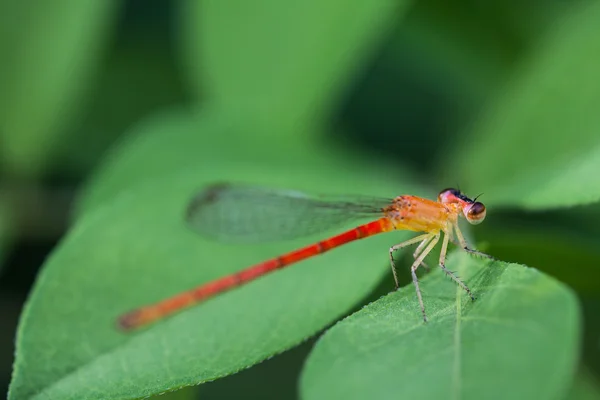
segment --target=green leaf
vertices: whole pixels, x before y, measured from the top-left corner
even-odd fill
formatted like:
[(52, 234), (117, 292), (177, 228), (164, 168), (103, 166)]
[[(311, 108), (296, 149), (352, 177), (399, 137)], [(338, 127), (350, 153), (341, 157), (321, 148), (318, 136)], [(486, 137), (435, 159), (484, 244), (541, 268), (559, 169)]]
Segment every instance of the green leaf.
[[(208, 381), (239, 371), (298, 344), (342, 315), (369, 293), (385, 275), (391, 280), (387, 252), (389, 246), (405, 238), (402, 232), (379, 236), (356, 242), (270, 275), (192, 308), (141, 331), (125, 334), (115, 329), (115, 319), (126, 311), (164, 298), (293, 249), (316, 238), (262, 246), (234, 246), (206, 241), (194, 234), (183, 222), (184, 209), (197, 189), (216, 181), (240, 181), (326, 193), (365, 193), (388, 196), (396, 194), (389, 183), (394, 177), (376, 173), (376, 168), (364, 166), (362, 174), (330, 170), (291, 171), (284, 168), (273, 170), (241, 163), (223, 165), (199, 163), (175, 174), (154, 176), (151, 180), (134, 185), (82, 217), (45, 264), (24, 310), (17, 335), (16, 363), (9, 399), (28, 399), (135, 398)], [(321, 238), (332, 234), (324, 232)]]
[(249, 115), (275, 126), (291, 126), (319, 120), (333, 107), (348, 80), (358, 72), (407, 7), (408, 1), (376, 0), (367, 1), (357, 0), (338, 0), (325, 2), (314, 0), (292, 3), (269, 0), (248, 2), (239, 0), (227, 2), (206, 2), (188, 1), (182, 8), (182, 33), (184, 56), (190, 80), (202, 95), (228, 110)]
[(580, 314), (575, 296), (569, 289), (534, 269), (515, 264), (479, 260), (461, 252), (452, 254), (447, 266), (458, 273), (472, 289), (477, 299), (474, 303), (437, 270), (421, 280), (424, 299), (430, 322), (424, 325), (413, 286), (408, 286), (377, 301), (338, 323), (320, 339), (306, 363), (301, 382), (302, 399), (385, 399), (390, 398), (451, 399), (555, 399), (566, 393), (573, 376), (578, 355)]
[(597, 27), (600, 16), (600, 2), (583, 2), (578, 4), (576, 12), (568, 13), (556, 23), (524, 64), (520, 67), (502, 95), (495, 101), (458, 145), (457, 151), (448, 152), (450, 159), (445, 161), (448, 178), (460, 177), (463, 185), (468, 184), (470, 192), (484, 192), (488, 202), (497, 206), (516, 206), (531, 209), (545, 209), (597, 202), (600, 198), (600, 182), (596, 177), (600, 167), (600, 113), (596, 112), (600, 100), (600, 82), (597, 78), (600, 67), (600, 41), (597, 36)]
[(0, 140), (2, 144), (0, 155), (7, 167), (22, 174), (38, 174), (46, 164), (70, 120), (80, 111), (84, 97), (110, 29), (119, 3), (113, 0), (100, 1), (86, 0), (62, 0), (51, 2), (20, 2), (0, 1), (0, 25), (2, 29), (0, 36), (0, 88)]

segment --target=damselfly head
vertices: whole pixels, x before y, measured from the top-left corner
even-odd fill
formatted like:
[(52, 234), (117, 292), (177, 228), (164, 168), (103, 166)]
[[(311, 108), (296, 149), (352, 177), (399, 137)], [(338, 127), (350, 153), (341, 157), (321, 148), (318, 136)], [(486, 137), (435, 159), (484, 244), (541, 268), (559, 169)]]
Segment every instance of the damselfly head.
[(451, 188), (448, 188), (441, 191), (438, 196), (438, 201), (445, 204), (458, 203), (460, 203), (462, 198), (464, 197), (459, 190)]
[(456, 189), (449, 188), (441, 191), (438, 196), (438, 201), (444, 204), (459, 204), (467, 221), (472, 224), (479, 224), (485, 219), (486, 213), (485, 206), (480, 202), (469, 198)]

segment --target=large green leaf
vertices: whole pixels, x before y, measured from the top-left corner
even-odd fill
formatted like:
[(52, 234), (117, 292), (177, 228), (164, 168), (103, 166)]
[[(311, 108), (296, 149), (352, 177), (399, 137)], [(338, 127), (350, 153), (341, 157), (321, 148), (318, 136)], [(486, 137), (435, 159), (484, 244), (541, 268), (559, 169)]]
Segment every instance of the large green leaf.
[(191, 80), (203, 96), (236, 113), (244, 113), (275, 126), (287, 126), (320, 120), (334, 104), (348, 80), (362, 67), (379, 43), (403, 14), (409, 1), (380, 0), (324, 1), (314, 0), (290, 3), (274, 0), (214, 2), (192, 1), (186, 2), (182, 9), (183, 25), (184, 57)]
[(519, 69), (504, 92), (458, 144), (458, 150), (449, 152), (444, 165), (450, 177), (461, 177), (463, 185), (469, 184), (469, 191), (484, 192), (489, 202), (495, 205), (516, 206), (537, 209), (590, 203), (600, 200), (600, 180), (596, 179), (600, 166), (600, 114), (597, 109), (600, 99), (600, 81), (597, 76), (600, 69), (600, 36), (597, 29), (600, 16), (600, 2), (580, 2), (575, 12), (565, 14), (564, 18), (559, 19), (529, 58)]
[(83, 95), (88, 87), (111, 26), (118, 2), (111, 0), (102, 1), (86, 0), (61, 0), (51, 2), (24, 2), (0, 1), (0, 25), (2, 29), (0, 36), (0, 111), (0, 157), (12, 169), (24, 174), (37, 174), (46, 164), (66, 126), (81, 109)]
[(422, 291), (431, 322), (423, 324), (413, 287), (408, 286), (373, 303), (337, 324), (320, 339), (308, 360), (302, 378), (301, 387), (303, 399), (379, 399), (402, 398), (437, 399), (445, 398), (462, 399), (559, 399), (569, 387), (576, 368), (579, 336), (579, 313), (576, 298), (569, 289), (536, 270), (519, 265), (478, 260), (463, 253), (455, 253), (448, 262), (449, 268), (457, 270), (474, 291), (477, 300), (473, 303), (459, 287), (454, 288), (439, 270), (422, 279)]
[(155, 301), (305, 244), (315, 238), (265, 246), (233, 246), (205, 241), (186, 228), (182, 220), (187, 203), (198, 188), (215, 181), (231, 180), (330, 193), (357, 192), (388, 196), (396, 194), (387, 177), (377, 173), (375, 167), (365, 168), (363, 174), (351, 174), (346, 171), (287, 171), (283, 168), (272, 170), (244, 164), (217, 165), (198, 163), (193, 167), (137, 184), (82, 217), (45, 264), (23, 313), (18, 332), (15, 369), (9, 399), (31, 399), (134, 398), (212, 380), (243, 369), (297, 344), (326, 326), (366, 296), (389, 271), (386, 249), (406, 236), (400, 232), (368, 238), (272, 274), (177, 315), (146, 330), (125, 334), (115, 329), (115, 317), (131, 308)]

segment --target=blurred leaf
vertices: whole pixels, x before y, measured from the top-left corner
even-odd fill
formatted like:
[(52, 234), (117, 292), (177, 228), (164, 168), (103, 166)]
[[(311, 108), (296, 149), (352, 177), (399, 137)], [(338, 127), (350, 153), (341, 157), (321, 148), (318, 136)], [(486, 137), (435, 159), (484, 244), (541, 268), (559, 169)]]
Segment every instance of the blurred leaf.
[(204, 382), (234, 373), (300, 343), (342, 315), (374, 288), (382, 277), (389, 274), (387, 248), (407, 236), (402, 232), (370, 238), (306, 261), (301, 264), (272, 274), (177, 315), (144, 331), (124, 335), (115, 329), (115, 319), (122, 313), (293, 249), (309, 240), (261, 246), (230, 246), (203, 240), (186, 227), (182, 219), (188, 202), (197, 189), (216, 181), (240, 181), (328, 193), (360, 192), (388, 196), (395, 194), (389, 183), (390, 176), (375, 173), (375, 167), (365, 167), (360, 175), (342, 170), (288, 171), (284, 169), (260, 168), (246, 164), (220, 164), (199, 162), (175, 173), (155, 175), (84, 215), (48, 260), (36, 283), (22, 316), (18, 332), (16, 361), (9, 399), (53, 397), (63, 399), (140, 397)]
[(169, 47), (160, 30), (156, 33), (155, 26), (150, 26), (151, 32), (143, 32), (120, 37), (109, 55), (98, 77), (98, 84), (90, 95), (89, 104), (81, 121), (68, 134), (68, 139), (61, 144), (60, 164), (53, 168), (63, 175), (74, 176), (78, 179), (98, 164), (106, 151), (121, 135), (142, 118), (170, 105), (179, 103), (185, 100), (184, 89)]
[(308, 360), (301, 380), (302, 398), (307, 399), (379, 399), (398, 398), (438, 399), (443, 398), (480, 399), (483, 395), (487, 399), (551, 399), (566, 391), (571, 381), (578, 355), (579, 315), (576, 297), (565, 286), (533, 269), (514, 264), (481, 261), (462, 253), (451, 256), (449, 269), (457, 269), (474, 291), (478, 301), (472, 302), (458, 286), (451, 295), (452, 285), (439, 271), (422, 279), (422, 289), (430, 320), (427, 325), (422, 322), (414, 288), (409, 286), (387, 296), (338, 323), (320, 339)]
[[(260, 129), (244, 119), (228, 113), (211, 109), (195, 114), (186, 110), (174, 109), (143, 120), (116, 146), (93, 176), (85, 188), (78, 205), (79, 215), (104, 203), (133, 185), (168, 175), (183, 169), (195, 168), (199, 165), (206, 165), (206, 171), (198, 170), (198, 175), (216, 170), (215, 165), (231, 162), (240, 165), (248, 164), (273, 169), (304, 170), (319, 175), (332, 171), (345, 171), (348, 181), (355, 174), (362, 176), (375, 174), (388, 181), (390, 188), (396, 193), (424, 193), (421, 189), (416, 188), (397, 166), (378, 161), (374, 167), (374, 159), (359, 153), (342, 152), (339, 145), (334, 147), (328, 143), (306, 143), (302, 146), (287, 140), (285, 134), (280, 139), (260, 140)], [(246, 167), (240, 166), (240, 173)]]
[(6, 203), (0, 197), (0, 272), (2, 271), (4, 264), (4, 260), (6, 256), (7, 250), (12, 240), (11, 215), (11, 211), (8, 204)]
[(491, 7), (513, 9), (508, 3), (498, 3), (481, 5), (470, 3), (449, 3), (442, 0), (436, 0), (425, 2), (416, 2), (400, 29), (400, 33), (404, 41), (411, 47), (423, 53), (426, 60), (417, 65), (431, 82), (431, 90), (435, 90), (437, 86), (456, 102), (465, 102), (464, 111), (471, 110), (471, 117), (475, 108), (479, 107), (484, 99), (489, 97), (491, 91), (506, 78), (506, 74), (513, 64), (520, 56), (524, 44), (521, 39), (514, 36), (512, 20), (506, 18), (500, 13), (489, 12)]
[(582, 363), (584, 363), (585, 371), (595, 374), (596, 380), (600, 379), (600, 313), (597, 311), (600, 310), (600, 293), (598, 292), (589, 295), (580, 295), (580, 302), (585, 323), (585, 330), (583, 336)]
[(0, 133), (0, 158), (16, 174), (33, 175), (39, 173), (48, 161), (65, 128), (80, 111), (83, 97), (97, 66), (119, 3), (115, 1), (71, 0), (59, 0), (51, 3), (0, 1), (0, 54), (2, 58), (0, 65)]
[(569, 392), (565, 398), (567, 400), (596, 400), (600, 398), (600, 384), (594, 376), (588, 370), (583, 370), (578, 373)]
[(600, 2), (580, 2), (577, 12), (565, 14), (522, 67), (505, 92), (462, 140), (456, 152), (449, 152), (450, 160), (445, 160), (458, 168), (452, 168), (452, 178), (461, 177), (461, 182), (468, 183), (470, 190), (484, 192), (489, 203), (506, 206), (518, 206), (533, 209), (540, 209), (597, 202), (600, 197), (600, 181), (595, 178), (600, 168), (600, 114), (596, 111), (600, 100), (600, 82), (597, 78), (600, 70), (600, 42), (597, 30), (597, 23), (600, 17)]
[(190, 79), (197, 91), (226, 109), (249, 115), (258, 120), (285, 129), (291, 126), (311, 124), (321, 121), (335, 104), (348, 80), (361, 68), (375, 51), (379, 43), (403, 14), (409, 1), (375, 0), (366, 2), (361, 0), (345, 1), (340, 0), (324, 2), (315, 0), (291, 3), (268, 0), (249, 2), (239, 0), (231, 2), (206, 2), (188, 1), (182, 8), (182, 22), (183, 54)]

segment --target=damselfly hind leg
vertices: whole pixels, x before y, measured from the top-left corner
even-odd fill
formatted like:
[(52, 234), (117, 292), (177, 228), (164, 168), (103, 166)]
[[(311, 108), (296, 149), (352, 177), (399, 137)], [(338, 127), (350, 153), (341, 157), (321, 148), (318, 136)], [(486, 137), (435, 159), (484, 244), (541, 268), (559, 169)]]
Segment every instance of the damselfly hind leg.
[(395, 287), (396, 291), (399, 287), (399, 283), (395, 263), (393, 256), (394, 252), (400, 249), (419, 242), (421, 241), (424, 242), (431, 240), (434, 235), (430, 234), (423, 234), (410, 239), (405, 241), (399, 244), (390, 247), (389, 252), (389, 256), (393, 275), (395, 283)]
[(427, 322), (427, 318), (423, 301), (416, 272), (417, 269), (423, 260), (431, 251), (437, 244), (440, 237), (440, 233), (435, 234), (430, 234), (431, 238), (424, 239), (431, 242), (427, 246), (421, 253), (417, 259), (416, 259), (411, 267), (411, 273), (417, 296), (422, 313), (423, 318), (424, 322)]
[[(418, 245), (413, 254), (413, 259), (416, 260), (421, 253), (422, 251), (428, 243), (430, 239), (431, 238), (424, 240)], [(423, 260), (420, 265), (421, 266), (425, 267), (426, 272), (430, 272), (430, 268)]]
[(410, 245), (420, 242), (419, 248), (423, 249), (415, 259), (411, 267), (411, 272), (413, 283), (415, 287), (419, 303), (422, 313), (424, 321), (427, 322), (427, 318), (416, 272), (417, 268), (422, 264), (424, 259), (436, 245), (439, 239), (440, 235), (439, 233), (428, 233), (416, 237), (391, 247), (389, 252), (392, 269), (394, 276), (396, 287), (397, 290), (399, 286), (397, 278), (396, 270), (393, 258), (393, 252)]

